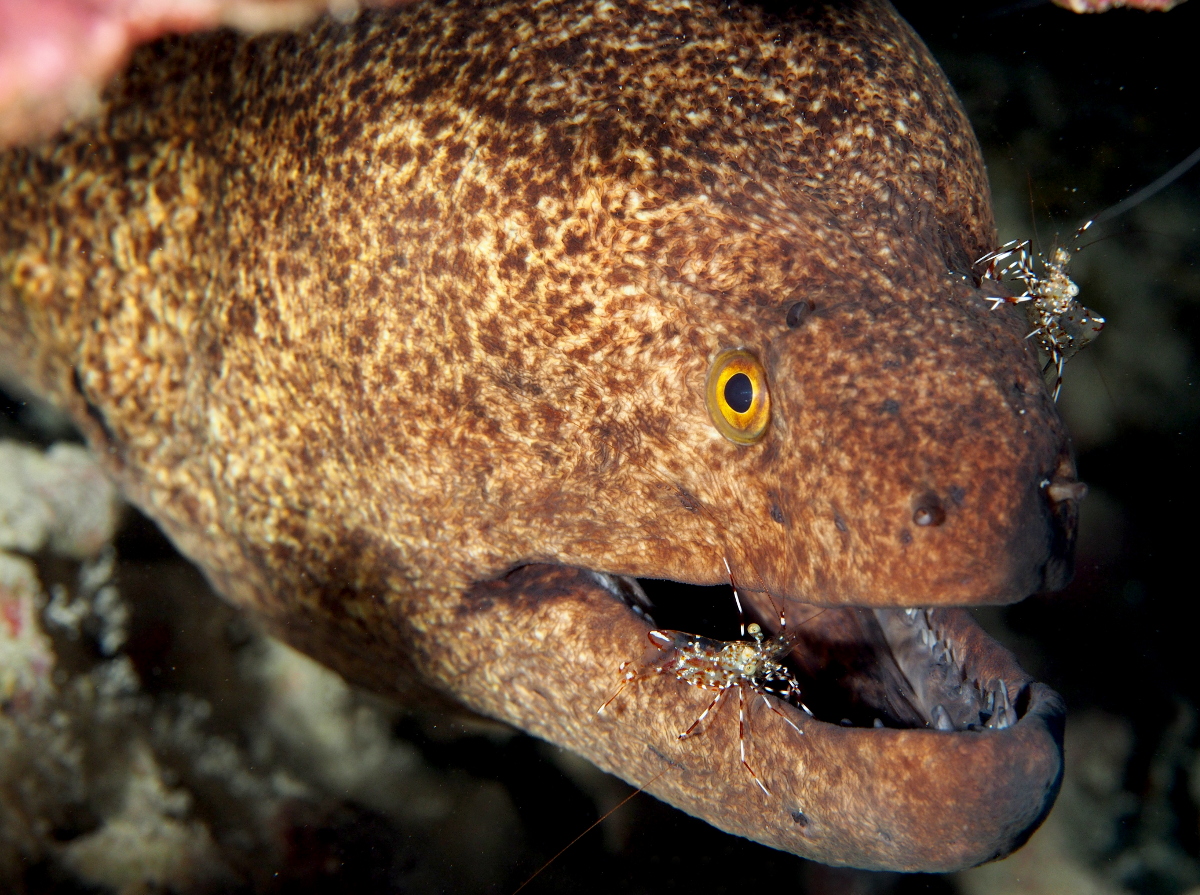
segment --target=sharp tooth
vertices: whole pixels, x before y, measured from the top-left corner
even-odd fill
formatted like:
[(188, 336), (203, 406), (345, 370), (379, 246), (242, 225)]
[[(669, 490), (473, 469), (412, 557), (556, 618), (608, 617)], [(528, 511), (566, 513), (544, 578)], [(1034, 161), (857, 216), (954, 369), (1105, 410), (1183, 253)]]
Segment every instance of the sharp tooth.
[(939, 703), (935, 705), (931, 713), (931, 721), (933, 725), (937, 730), (946, 731), (950, 731), (954, 730), (954, 726), (949, 714), (943, 705)]
[(873, 722), (873, 727), (877, 729), (882, 728), (885, 726), (881, 719), (875, 718)]
[(1012, 707), (1008, 695), (1007, 687), (1003, 681), (997, 681), (995, 689), (995, 707), (994, 714), (987, 724), (988, 729), (1001, 730), (1006, 729), (1016, 723), (1015, 712)]
[(629, 607), (633, 612), (645, 620), (649, 624), (656, 627), (656, 623), (647, 611), (638, 605), (633, 605)]
[(959, 680), (965, 680), (965, 671), (962, 667), (959, 659), (956, 655), (956, 644), (948, 640), (940, 640), (939, 645), (940, 655), (938, 660), (945, 664), (949, 670), (954, 672)]
[(618, 597), (631, 608), (647, 610), (654, 606), (636, 579), (632, 577), (615, 575), (599, 572), (591, 572), (591, 577), (602, 587), (613, 595)]

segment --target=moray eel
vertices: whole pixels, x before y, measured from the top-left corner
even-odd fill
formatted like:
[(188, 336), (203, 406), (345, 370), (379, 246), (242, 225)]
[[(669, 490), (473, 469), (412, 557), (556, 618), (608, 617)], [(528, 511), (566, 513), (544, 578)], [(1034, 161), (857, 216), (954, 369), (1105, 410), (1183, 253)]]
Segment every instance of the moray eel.
[[(47, 142), (0, 156), (0, 351), (6, 376), (66, 407), (129, 497), (164, 528), (228, 599), (255, 612), (279, 636), (363, 684), (402, 696), (421, 686), (561, 745), (723, 829), (824, 862), (872, 868), (945, 871), (1001, 856), (1022, 842), (1050, 808), (1061, 776), (1062, 703), (953, 606), (1012, 601), (1068, 579), (1079, 492), (1070, 447), (1018, 314), (985, 300), (972, 261), (997, 245), (984, 166), (967, 120), (929, 52), (883, 0), (807, 6), (784, 14), (701, 0), (481, 4), (452, 0), (250, 39), (226, 33), (168, 40), (142, 49), (107, 93), (102, 113)], [(712, 696), (667, 674), (639, 682), (596, 716), (647, 641), (634, 577), (723, 584), (726, 562), (766, 625), (806, 604), (832, 607), (805, 626), (792, 658), (815, 718), (779, 702), (750, 701), (744, 741), (733, 708), (716, 711), (699, 736), (679, 740)], [(771, 793), (763, 794), (738, 760), (741, 743)]]

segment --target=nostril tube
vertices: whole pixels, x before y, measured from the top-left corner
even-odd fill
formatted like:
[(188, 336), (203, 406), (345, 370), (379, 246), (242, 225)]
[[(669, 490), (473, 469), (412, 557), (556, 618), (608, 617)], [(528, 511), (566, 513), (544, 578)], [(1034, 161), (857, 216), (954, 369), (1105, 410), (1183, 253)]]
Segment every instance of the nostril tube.
[(916, 525), (924, 527), (941, 525), (945, 521), (946, 515), (944, 507), (938, 497), (932, 494), (924, 494), (916, 503), (913, 514), (913, 521)]
[(1067, 501), (1080, 501), (1085, 497), (1088, 491), (1087, 485), (1079, 481), (1057, 479), (1047, 485), (1046, 494), (1053, 503), (1058, 504)]
[(1074, 545), (1078, 525), (1079, 503), (1087, 493), (1087, 486), (1076, 479), (1074, 465), (1069, 457), (1064, 457), (1052, 477), (1043, 478), (1038, 484), (1045, 497), (1045, 505), (1051, 517), (1050, 557), (1043, 570), (1042, 590), (1053, 590), (1065, 586), (1072, 578)]

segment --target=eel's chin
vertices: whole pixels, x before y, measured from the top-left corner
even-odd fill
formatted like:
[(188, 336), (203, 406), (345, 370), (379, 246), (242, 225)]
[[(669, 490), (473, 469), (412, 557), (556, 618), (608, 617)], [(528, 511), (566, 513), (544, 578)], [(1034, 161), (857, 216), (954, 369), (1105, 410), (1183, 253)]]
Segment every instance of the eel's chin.
[[(939, 871), (957, 870), (1003, 856), (1024, 842), (1050, 810), (1061, 780), (1064, 707), (1059, 695), (1033, 679), (961, 609), (819, 609), (788, 603), (789, 618), (807, 618), (789, 660), (812, 715), (772, 697), (769, 703), (748, 688), (732, 689), (691, 736), (681, 739), (715, 695), (666, 674), (649, 673), (621, 688), (620, 663), (640, 657), (652, 626), (631, 596), (636, 586), (627, 579), (556, 566), (525, 566), (501, 580), (477, 585), (468, 598), (470, 625), (484, 638), (493, 624), (519, 627), (527, 636), (483, 639), (479, 673), (498, 675), (501, 698), (477, 706), (588, 757), (593, 762), (719, 828), (821, 862), (872, 869)], [(745, 723), (738, 725), (743, 696)]]

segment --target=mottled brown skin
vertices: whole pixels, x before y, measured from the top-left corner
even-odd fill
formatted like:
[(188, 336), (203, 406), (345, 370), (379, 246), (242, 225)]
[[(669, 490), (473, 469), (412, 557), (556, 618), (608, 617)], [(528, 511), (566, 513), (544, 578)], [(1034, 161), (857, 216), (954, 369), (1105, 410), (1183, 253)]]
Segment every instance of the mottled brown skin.
[[(595, 718), (622, 661), (640, 653), (648, 627), (583, 570), (702, 583), (724, 582), (726, 557), (744, 584), (786, 600), (837, 606), (956, 605), (1014, 600), (1067, 579), (1075, 506), (1046, 499), (1046, 483), (1075, 477), (1068, 444), (1018, 315), (982, 299), (970, 262), (996, 245), (987, 181), (972, 132), (936, 65), (891, 8), (868, 0), (771, 19), (759, 11), (652, 2), (420, 6), (253, 40), (215, 34), (146, 47), (110, 91), (103, 116), (45, 145), (0, 156), (0, 366), (68, 409), (124, 488), (233, 601), (254, 610), (284, 638), (363, 683), (394, 693), (416, 681), (568, 747), (639, 784), (675, 762), (649, 789), (724, 828), (819, 860), (881, 868), (950, 870), (1006, 853), (1049, 808), (1060, 772), (1058, 697), (1034, 685), (1022, 722), (999, 733), (842, 729), (794, 713), (804, 738), (765, 709), (753, 716), (753, 748), (778, 799), (764, 798), (738, 763), (736, 724), (713, 724), (702, 747), (675, 739), (710, 698), (672, 679), (635, 688), (614, 718)], [(774, 418), (761, 443), (736, 446), (715, 431), (704, 405), (704, 378), (715, 354), (733, 346), (753, 349), (768, 368)], [(1005, 653), (951, 612), (963, 640), (978, 640), (978, 667), (1019, 691), (1029, 681)], [(799, 327), (786, 325), (787, 309), (803, 298), (815, 309)], [(852, 616), (829, 612), (829, 631)]]

